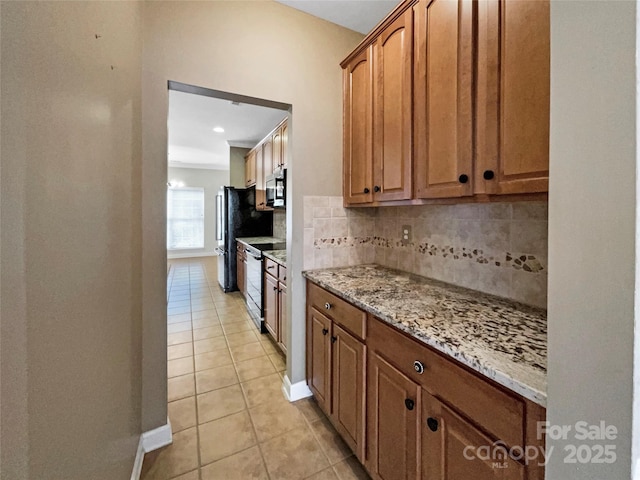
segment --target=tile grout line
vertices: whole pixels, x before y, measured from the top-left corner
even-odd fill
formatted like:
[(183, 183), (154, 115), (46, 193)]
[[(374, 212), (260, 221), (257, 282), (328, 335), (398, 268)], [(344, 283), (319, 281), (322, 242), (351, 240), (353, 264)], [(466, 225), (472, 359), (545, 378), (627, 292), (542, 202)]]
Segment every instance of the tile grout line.
[(254, 436), (260, 455), (263, 467), (268, 479), (270, 480), (271, 476), (267, 467), (263, 452), (258, 437), (257, 432), (253, 418), (251, 415), (247, 398), (246, 397), (245, 390), (242, 385), (235, 360), (228, 343), (227, 333), (223, 326), (222, 328), (225, 339), (229, 348), (229, 352), (232, 358), (232, 364), (238, 380), (238, 384), (240, 388), (242, 394), (246, 409), (247, 414), (251, 423)]
[(193, 367), (194, 397), (196, 418), (196, 444), (198, 463), (198, 479), (201, 480), (202, 476), (200, 467), (202, 462), (201, 459), (200, 439), (199, 416), (198, 399), (195, 359), (195, 341), (193, 333), (193, 319), (191, 303), (191, 268), (189, 265), (189, 281), (190, 303), (191, 332), (192, 342), (192, 359)]

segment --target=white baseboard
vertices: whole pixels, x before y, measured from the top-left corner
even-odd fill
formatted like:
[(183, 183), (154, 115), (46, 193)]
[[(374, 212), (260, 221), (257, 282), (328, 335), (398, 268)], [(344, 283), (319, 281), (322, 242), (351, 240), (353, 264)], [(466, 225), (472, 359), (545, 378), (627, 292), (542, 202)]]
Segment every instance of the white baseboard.
[(216, 252), (210, 251), (205, 252), (185, 253), (175, 253), (167, 252), (167, 259), (176, 259), (185, 258), (200, 257), (217, 256)]
[(168, 445), (172, 443), (172, 432), (169, 419), (167, 417), (167, 424), (152, 430), (142, 433), (142, 441), (144, 452), (147, 453)]
[(132, 472), (131, 480), (139, 480), (143, 464), (144, 454), (166, 446), (172, 443), (172, 432), (169, 419), (167, 417), (167, 424), (152, 430), (143, 433), (140, 438)]
[(305, 398), (312, 396), (312, 393), (305, 381), (300, 381), (292, 385), (287, 375), (286, 374), (284, 377), (282, 388), (283, 392), (288, 400), (292, 402)]

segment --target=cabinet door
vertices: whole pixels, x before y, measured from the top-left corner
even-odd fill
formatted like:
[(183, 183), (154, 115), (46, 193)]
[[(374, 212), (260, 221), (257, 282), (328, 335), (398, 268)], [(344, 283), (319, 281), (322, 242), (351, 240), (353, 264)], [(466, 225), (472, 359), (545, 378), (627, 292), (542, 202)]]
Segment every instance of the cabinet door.
[(367, 468), (378, 478), (385, 480), (399, 480), (416, 479), (418, 475), (418, 446), (417, 437), (419, 425), (420, 398), (421, 388), (376, 353), (370, 351), (368, 358), (367, 393), (367, 417), (368, 421), (367, 440)]
[[(507, 451), (499, 444), (485, 435), (472, 424), (431, 395), (423, 390), (422, 395), (422, 424), (421, 428), (422, 460), (422, 479), (427, 480), (436, 479), (459, 480), (524, 480), (524, 466), (505, 455)], [(478, 447), (489, 447), (483, 450), (477, 451)]]
[(263, 150), (264, 144), (257, 147), (256, 154), (256, 183), (255, 181), (256, 189), (256, 210), (266, 210), (266, 202), (265, 183), (263, 155), (264, 151)]
[(245, 296), (244, 287), (244, 270), (243, 257), (242, 252), (237, 252), (236, 258), (237, 274), (237, 285), (240, 292)]
[(365, 352), (365, 345), (334, 323), (332, 340), (333, 392), (333, 421), (337, 430), (359, 459), (364, 461), (364, 425), (365, 417), (364, 392), (365, 382), (364, 378)]
[(548, 0), (522, 0), (516, 1), (491, 0), (478, 2), (478, 67), (476, 192), (481, 193), (500, 194), (548, 192), (550, 91), (550, 8)]
[(264, 317), (265, 325), (275, 341), (278, 341), (279, 336), (278, 323), (278, 281), (272, 276), (266, 273), (264, 275)]
[(286, 306), (287, 292), (286, 284), (279, 282), (278, 285), (279, 289), (278, 308), (278, 327), (279, 335), (278, 344), (285, 354), (286, 354), (288, 342), (288, 323)]
[(282, 166), (282, 127), (280, 127), (272, 134), (272, 172), (278, 169)]
[[(263, 148), (263, 182), (266, 181), (266, 177), (272, 174), (274, 170), (274, 153), (273, 136), (264, 141)], [(264, 189), (264, 182), (263, 184), (262, 184)]]
[(255, 185), (256, 181), (256, 151), (252, 150), (245, 158), (245, 182), (247, 187)]
[(372, 65), (371, 57), (372, 47), (369, 47), (351, 61), (343, 70), (344, 116), (344, 142), (343, 151), (344, 155), (343, 164), (344, 171), (343, 186), (344, 200), (346, 204), (356, 204), (369, 203), (373, 201), (372, 156)]
[(413, 10), (409, 8), (383, 31), (373, 45), (373, 64), (374, 68), (373, 95), (373, 108), (374, 116), (373, 131), (374, 147), (373, 151), (374, 165), (374, 201), (411, 199), (412, 195), (412, 74)]
[(308, 340), (307, 344), (308, 378), (309, 386), (312, 391), (319, 405), (327, 414), (331, 414), (331, 345), (330, 341), (331, 335), (331, 320), (326, 317), (312, 307), (308, 312), (308, 323), (307, 330)]
[(414, 94), (415, 104), (414, 131), (415, 153), (414, 161), (416, 198), (436, 198), (469, 196), (473, 194), (472, 170), (473, 162), (472, 138), (473, 58), (473, 0), (421, 0), (415, 7), (415, 45)]
[(283, 168), (287, 168), (289, 160), (288, 155), (288, 120), (282, 125), (281, 134), (281, 161)]

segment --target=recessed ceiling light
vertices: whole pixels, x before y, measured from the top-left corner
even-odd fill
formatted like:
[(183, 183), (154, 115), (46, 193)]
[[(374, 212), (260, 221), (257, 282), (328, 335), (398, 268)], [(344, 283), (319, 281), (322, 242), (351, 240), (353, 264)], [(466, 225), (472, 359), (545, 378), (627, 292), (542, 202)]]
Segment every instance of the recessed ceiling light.
[(214, 127), (213, 130), (214, 132), (219, 133), (224, 133), (224, 128), (220, 127)]

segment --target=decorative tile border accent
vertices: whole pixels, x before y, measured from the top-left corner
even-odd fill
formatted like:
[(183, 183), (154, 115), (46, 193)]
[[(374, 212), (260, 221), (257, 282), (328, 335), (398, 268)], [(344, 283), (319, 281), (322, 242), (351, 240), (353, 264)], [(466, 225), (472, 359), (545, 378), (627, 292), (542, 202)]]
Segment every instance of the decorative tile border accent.
[(326, 249), (344, 247), (371, 246), (389, 249), (411, 250), (422, 255), (439, 256), (456, 260), (465, 259), (486, 265), (494, 265), (498, 267), (507, 267), (531, 273), (538, 273), (546, 269), (535, 255), (521, 253), (515, 254), (508, 252), (496, 255), (486, 255), (482, 249), (476, 248), (459, 247), (450, 245), (440, 246), (428, 243), (422, 243), (416, 244), (412, 242), (405, 245), (398, 239), (391, 239), (375, 236), (342, 236), (344, 237), (321, 238), (314, 240), (314, 249)]

